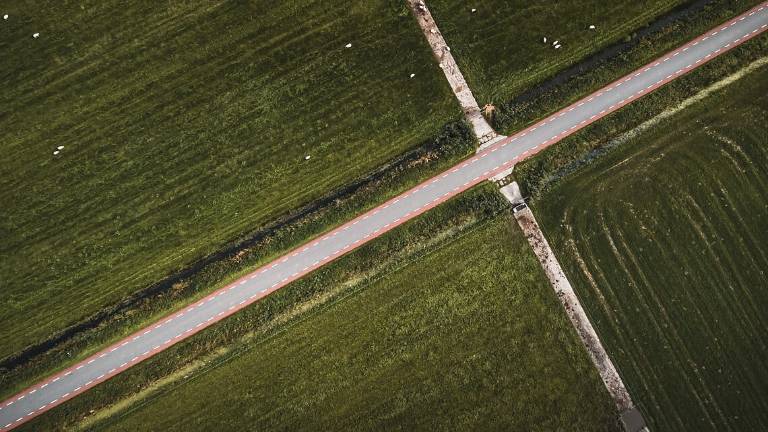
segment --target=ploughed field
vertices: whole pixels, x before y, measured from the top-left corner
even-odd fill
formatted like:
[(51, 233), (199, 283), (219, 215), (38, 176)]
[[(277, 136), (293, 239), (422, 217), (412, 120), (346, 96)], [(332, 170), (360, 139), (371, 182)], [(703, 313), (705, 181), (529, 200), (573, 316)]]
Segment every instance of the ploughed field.
[(314, 0), (282, 5), (260, 0), (248, 2), (112, 2), (11, 4), (5, 10), (10, 19), (0, 22), (0, 128), (3, 132), (0, 171), (0, 359), (9, 356), (161, 279), (172, 271), (218, 249), (244, 232), (252, 231), (366, 173), (435, 135), (443, 124), (461, 115), (406, 7), (376, 0), (349, 4)]
[(537, 216), (633, 396), (647, 416), (653, 430), (763, 430), (768, 428), (768, 169), (768, 70), (765, 66), (688, 107), (633, 138), (593, 164), (557, 184), (536, 202)]
[[(289, 328), (201, 371), (196, 375), (106, 419), (96, 429), (121, 430), (237, 430), (253, 428), (268, 430), (371, 430), (375, 429), (502, 430), (615, 430), (615, 408), (554, 295), (525, 240), (507, 210), (494, 217), (472, 225), (449, 237), (431, 252), (377, 278), (369, 284), (310, 314)], [(408, 234), (421, 223), (415, 221), (375, 242)], [(356, 251), (348, 257), (353, 261), (360, 252)]]

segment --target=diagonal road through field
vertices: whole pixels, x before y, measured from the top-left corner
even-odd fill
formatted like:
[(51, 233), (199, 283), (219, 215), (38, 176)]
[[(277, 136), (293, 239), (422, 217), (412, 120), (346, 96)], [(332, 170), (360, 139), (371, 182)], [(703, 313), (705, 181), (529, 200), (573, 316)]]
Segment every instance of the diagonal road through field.
[(294, 250), (233, 283), (57, 374), (0, 403), (0, 431), (9, 430), (33, 418), (249, 305), (308, 273), (503, 170), (555, 143), (574, 132), (765, 31), (768, 26), (768, 1), (760, 5), (554, 114), (532, 126), (489, 147), (467, 160), (330, 232)]

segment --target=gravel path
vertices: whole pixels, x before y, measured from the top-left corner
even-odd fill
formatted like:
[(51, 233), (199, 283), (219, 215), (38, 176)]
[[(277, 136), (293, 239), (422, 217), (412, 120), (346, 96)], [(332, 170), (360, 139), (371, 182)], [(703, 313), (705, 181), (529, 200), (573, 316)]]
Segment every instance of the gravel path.
[(451, 53), (449, 48), (426, 5), (423, 0), (408, 0), (408, 4), (425, 36), (455, 96), (459, 102), (467, 120), (470, 122), (481, 145), (487, 143), (497, 137), (496, 133), (491, 127), (481, 113), (476, 100), (465, 80)]

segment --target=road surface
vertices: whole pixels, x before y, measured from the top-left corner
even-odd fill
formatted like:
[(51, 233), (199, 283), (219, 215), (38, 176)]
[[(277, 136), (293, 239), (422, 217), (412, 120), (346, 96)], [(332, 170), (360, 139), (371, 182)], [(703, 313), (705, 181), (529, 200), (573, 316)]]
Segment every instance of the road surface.
[(342, 255), (522, 160), (728, 50), (765, 31), (768, 26), (768, 1), (715, 29), (528, 128), (493, 145), (465, 161), (317, 239), (312, 241), (180, 311), (136, 333), (81, 362), (43, 381), (0, 403), (0, 431), (9, 430), (68, 400), (153, 355), (242, 309), (330, 261)]

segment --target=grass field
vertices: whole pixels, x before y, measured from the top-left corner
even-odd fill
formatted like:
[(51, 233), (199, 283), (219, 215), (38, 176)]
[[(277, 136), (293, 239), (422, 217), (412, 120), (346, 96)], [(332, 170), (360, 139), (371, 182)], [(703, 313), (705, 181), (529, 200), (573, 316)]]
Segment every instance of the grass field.
[(430, 254), (378, 279), (352, 296), (345, 296), (274, 336), (213, 366), (200, 374), (103, 423), (102, 428), (112, 430), (403, 430), (426, 429), (451, 430), (615, 430), (615, 412), (612, 404), (525, 241), (507, 211), (454, 236)]
[[(535, 156), (515, 166), (515, 172), (525, 193), (536, 196), (558, 179), (578, 168), (582, 161), (592, 159), (595, 153), (600, 153), (607, 142), (626, 131), (680, 104), (718, 80), (736, 73), (768, 53), (768, 37), (763, 35), (739, 46), (666, 85), (661, 89), (633, 102), (629, 107), (620, 110), (581, 130)], [(506, 130), (516, 130), (528, 124), (533, 120), (573, 102), (582, 95), (595, 90), (643, 65), (652, 59), (752, 7), (758, 0), (712, 0), (707, 6), (691, 16), (668, 23), (659, 30), (638, 39), (633, 47), (617, 57), (601, 62), (592, 69), (548, 90), (526, 102), (502, 107), (497, 118)]]
[[(0, 159), (0, 305), (0, 359), (36, 342), (147, 285), (229, 241), (369, 171), (436, 134), (444, 123), (460, 115), (406, 7), (382, 0), (351, 4), (310, 1), (278, 6), (268, 1), (203, 3), (145, 2), (16, 3), (3, 10), (10, 18), (0, 23), (0, 128), (3, 132)], [(58, 145), (65, 146), (60, 155), (51, 155)]]
[[(429, 2), (429, 6), (461, 69), (481, 106), (487, 103), (502, 104), (524, 90), (539, 83), (606, 46), (630, 35), (637, 29), (680, 4), (685, 0), (655, 0), (637, 1), (623, 0), (607, 2), (599, 0), (573, 0), (554, 2), (544, 2), (493, 0), (478, 1), (452, 0), (434, 0)], [(558, 49), (552, 47), (556, 40), (563, 46)], [(593, 30), (589, 29), (590, 24), (597, 27)], [(548, 42), (542, 43), (545, 36)]]
[[(4, 73), (13, 88), (0, 97), (0, 126), (8, 131), (9, 151), (0, 157), (0, 203), (10, 202), (12, 211), (0, 213), (0, 289), (8, 314), (0, 316), (0, 358), (153, 281), (243, 232), (257, 227), (390, 159), (433, 135), (443, 122), (458, 115), (425, 50), (412, 50), (422, 44), (401, 4), (368, 3), (345, 8), (317, 3), (300, 8), (223, 4), (203, 10), (189, 6), (125, 5), (110, 25), (103, 24), (109, 5), (85, 5), (81, 10), (67, 10), (69, 6), (43, 6), (67, 18), (51, 18), (34, 44), (28, 30), (40, 22), (30, 16), (0, 28), (21, 42), (0, 41), (0, 50), (21, 55), (51, 34), (59, 38), (35, 56), (24, 56), (27, 70)], [(78, 33), (79, 44), (60, 35), (79, 19), (93, 21), (88, 37)], [(583, 421), (566, 413), (557, 421), (609, 427), (596, 415)], [(229, 335), (229, 327), (204, 342), (214, 347)], [(189, 349), (181, 347), (169, 354), (176, 361), (186, 360)], [(307, 45), (334, 46), (322, 55), (309, 52)], [(407, 43), (409, 55), (396, 60), (386, 52), (397, 52)], [(50, 153), (59, 143), (66, 146), (61, 158), (51, 158)], [(284, 25), (302, 12), (300, 25)], [(394, 95), (386, 85), (408, 90)], [(423, 406), (443, 406), (425, 397)], [(115, 85), (115, 77), (124, 73), (128, 78)], [(343, 308), (354, 297), (328, 309)], [(276, 304), (290, 305), (289, 294)], [(258, 346), (257, 351), (274, 343), (273, 339)], [(264, 27), (275, 37), (264, 40)], [(381, 335), (369, 330), (367, 341)], [(208, 275), (212, 286), (222, 279)], [(0, 65), (13, 66), (17, 65), (7, 58)], [(23, 16), (23, 12), (13, 9), (10, 16)], [(265, 317), (275, 310), (264, 305)], [(79, 316), (70, 315), (74, 304)], [(356, 53), (349, 63), (346, 53)], [(349, 41), (354, 48), (341, 49)], [(406, 79), (413, 71), (418, 79)]]
[(722, 90), (688, 107), (611, 151), (604, 157), (552, 187), (535, 202), (538, 217), (632, 393), (650, 421), (652, 430), (766, 430), (768, 423), (768, 270), (768, 146), (768, 67), (763, 67)]
[[(193, 376), (200, 366), (214, 362), (229, 354), (245, 349), (283, 330), (329, 302), (358, 291), (380, 277), (422, 257), (449, 239), (474, 226), (488, 220), (508, 208), (506, 201), (489, 182), (477, 187), (382, 236), (374, 239), (352, 252), (311, 273), (227, 319), (177, 344), (38, 418), (28, 424), (27, 430), (70, 429), (77, 426), (88, 425), (124, 405), (143, 399), (187, 375)], [(222, 270), (218, 265), (213, 271), (207, 270), (188, 281), (191, 286), (210, 285), (220, 270), (225, 272), (233, 265), (227, 260)], [(17, 368), (21, 376), (10, 375), (11, 382), (23, 384), (24, 372), (30, 367)], [(151, 305), (167, 303), (166, 296), (148, 301)], [(129, 319), (145, 314), (143, 309), (131, 312)], [(243, 264), (247, 269), (250, 257)], [(88, 420), (81, 425), (84, 416)]]

